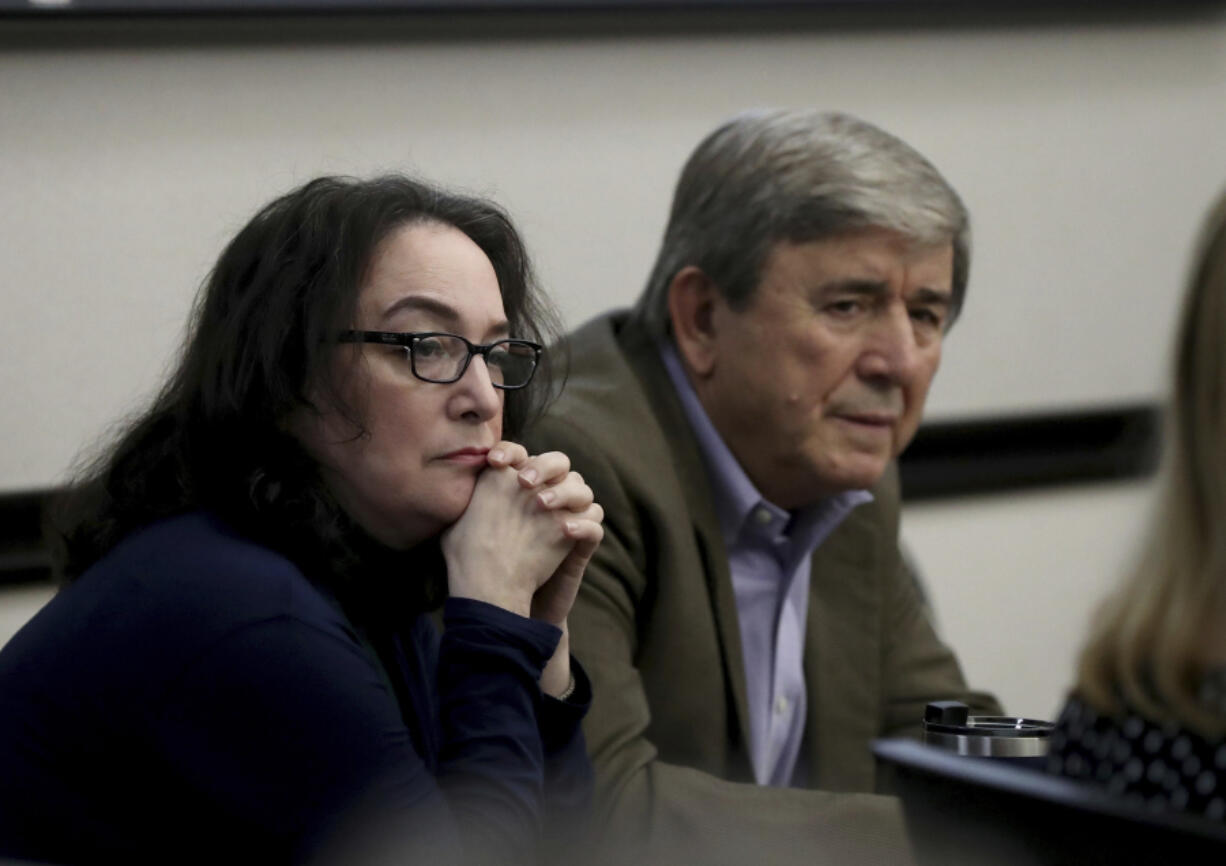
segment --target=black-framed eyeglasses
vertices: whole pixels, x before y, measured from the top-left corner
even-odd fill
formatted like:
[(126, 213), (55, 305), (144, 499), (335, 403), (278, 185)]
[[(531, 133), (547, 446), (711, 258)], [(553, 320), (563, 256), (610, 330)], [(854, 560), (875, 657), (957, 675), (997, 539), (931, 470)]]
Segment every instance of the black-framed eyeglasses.
[(521, 389), (530, 382), (538, 365), (542, 351), (541, 344), (519, 339), (501, 339), (488, 344), (475, 344), (460, 335), (442, 332), (398, 332), (347, 330), (337, 335), (340, 343), (370, 343), (403, 348), (409, 360), (412, 372), (417, 378), (427, 382), (445, 384), (456, 382), (464, 375), (474, 354), (483, 356), (494, 387), (505, 390)]

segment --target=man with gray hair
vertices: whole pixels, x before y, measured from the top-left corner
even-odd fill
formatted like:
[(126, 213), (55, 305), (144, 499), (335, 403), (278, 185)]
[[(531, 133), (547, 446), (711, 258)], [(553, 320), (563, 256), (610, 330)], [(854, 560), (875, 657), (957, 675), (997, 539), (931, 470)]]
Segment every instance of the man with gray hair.
[(594, 703), (585, 729), (596, 770), (599, 818), (621, 844), (616, 856), (706, 863), (906, 861), (906, 845), (897, 803), (882, 795), (869, 745), (872, 738), (915, 733), (930, 700), (960, 699), (977, 712), (1000, 712), (992, 698), (968, 691), (955, 658), (936, 636), (899, 550), (896, 457), (914, 436), (946, 333), (964, 302), (969, 263), (968, 217), (960, 198), (930, 163), (902, 140), (851, 116), (807, 111), (754, 111), (730, 119), (701, 142), (682, 171), (657, 264), (635, 308), (597, 318), (567, 338), (572, 364), (566, 391), (532, 433), (532, 447), (566, 451), (605, 509), (605, 541), (591, 563), (570, 619), (571, 641), (594, 681)]

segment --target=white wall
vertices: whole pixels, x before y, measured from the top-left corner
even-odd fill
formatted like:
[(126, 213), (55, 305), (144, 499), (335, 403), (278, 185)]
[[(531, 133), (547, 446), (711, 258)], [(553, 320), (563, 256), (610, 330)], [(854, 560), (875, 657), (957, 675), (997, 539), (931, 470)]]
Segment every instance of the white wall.
[[(0, 443), (0, 491), (59, 482), (75, 452), (151, 393), (168, 363), (195, 288), (224, 242), (264, 200), (318, 173), (408, 169), (494, 197), (516, 216), (569, 323), (634, 298), (651, 263), (676, 173), (690, 147), (723, 116), (752, 105), (816, 105), (853, 111), (899, 134), (927, 153), (963, 193), (976, 223), (969, 308), (951, 337), (930, 417), (1081, 405), (1156, 396), (1161, 390), (1167, 339), (1194, 225), (1226, 174), (1226, 19), (1166, 23), (909, 30), (867, 29), (740, 35), (548, 36), (473, 40), (321, 39), (305, 44), (129, 41), (126, 47), (42, 45), (0, 50)], [(996, 687), (1019, 712), (1048, 714), (1064, 682), (1079, 625), (1102, 586), (1113, 576), (1144, 508), (1145, 485), (908, 508), (907, 533), (935, 590), (942, 620), (978, 681)], [(1020, 580), (1044, 580), (1033, 604), (1012, 603)]]
[(904, 513), (905, 540), (921, 569), (934, 604), (938, 627), (948, 642), (957, 649), (968, 681), (994, 691), (1008, 712), (1039, 718), (1052, 718), (1063, 698), (1094, 604), (1114, 586), (1140, 539), (1149, 510), (1152, 485), (1144, 481), (1083, 486), (907, 506)]

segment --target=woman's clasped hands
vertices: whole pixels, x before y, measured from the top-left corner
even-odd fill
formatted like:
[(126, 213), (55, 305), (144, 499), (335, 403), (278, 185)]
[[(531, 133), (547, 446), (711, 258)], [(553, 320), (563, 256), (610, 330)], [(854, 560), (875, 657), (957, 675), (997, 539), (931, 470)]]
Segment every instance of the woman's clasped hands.
[(540, 680), (543, 691), (556, 696), (567, 690), (570, 680), (567, 619), (589, 560), (603, 537), (603, 511), (579, 473), (571, 471), (569, 458), (559, 451), (532, 455), (520, 444), (502, 441), (488, 452), (488, 467), (481, 473), (466, 512), (442, 535), (442, 550), (447, 562), (450, 595), (483, 601), (521, 615), (548, 622), (563, 629), (562, 640)]

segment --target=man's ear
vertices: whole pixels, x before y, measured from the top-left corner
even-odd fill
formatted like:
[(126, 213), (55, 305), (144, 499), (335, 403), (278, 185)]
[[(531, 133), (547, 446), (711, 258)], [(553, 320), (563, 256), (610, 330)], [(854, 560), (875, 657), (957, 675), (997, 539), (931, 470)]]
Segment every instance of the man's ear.
[(687, 266), (678, 272), (671, 281), (668, 292), (668, 307), (677, 350), (693, 374), (700, 377), (708, 376), (714, 370), (717, 354), (715, 345), (714, 308), (721, 298), (718, 289), (712, 280), (697, 266)]

